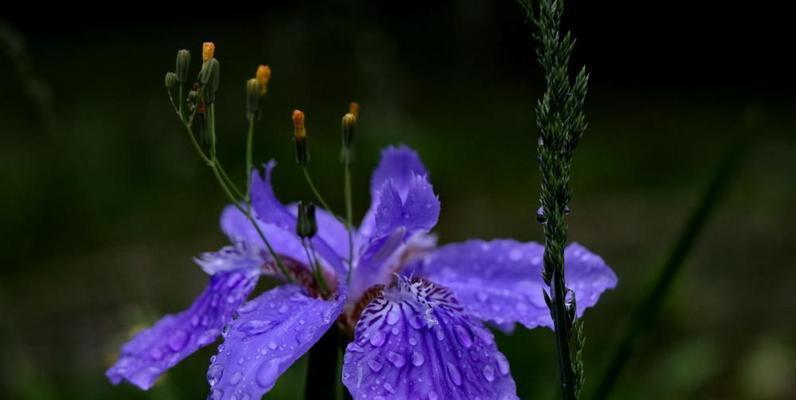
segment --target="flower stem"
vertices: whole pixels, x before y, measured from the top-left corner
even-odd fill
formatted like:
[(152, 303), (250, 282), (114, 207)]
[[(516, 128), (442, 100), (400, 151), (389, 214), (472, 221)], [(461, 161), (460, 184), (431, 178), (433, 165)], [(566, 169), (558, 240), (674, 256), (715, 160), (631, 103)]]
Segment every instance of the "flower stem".
[(305, 387), (304, 400), (336, 400), (337, 396), (337, 382), (339, 381), (337, 372), (339, 355), (339, 331), (336, 326), (332, 326), (310, 350), (308, 358), (307, 374), (305, 382)]
[(310, 175), (307, 167), (304, 164), (301, 168), (306, 181), (311, 190), (316, 198), (323, 208), (333, 215), (339, 220), (343, 222), (341, 218), (334, 213), (316, 187)]
[(255, 116), (251, 115), (247, 118), (248, 122), (247, 138), (246, 147), (246, 167), (245, 174), (246, 184), (245, 182), (246, 190), (246, 195), (245, 197), (247, 204), (250, 202), (250, 174), (252, 170), (253, 166), (253, 141), (254, 121), (254, 117)]
[(350, 167), (350, 161), (347, 156), (344, 163), (344, 186), (346, 209), (346, 227), (348, 232), (349, 254), (348, 262), (349, 266), (347, 276), (347, 282), (350, 283), (353, 269), (353, 257), (354, 251), (352, 213), (353, 215), (352, 194), (351, 174)]

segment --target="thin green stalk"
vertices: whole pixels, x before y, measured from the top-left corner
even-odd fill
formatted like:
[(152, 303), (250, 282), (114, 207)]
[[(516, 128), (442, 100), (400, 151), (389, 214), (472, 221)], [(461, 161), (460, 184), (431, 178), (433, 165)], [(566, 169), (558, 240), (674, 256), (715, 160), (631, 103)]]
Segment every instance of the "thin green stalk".
[(246, 169), (245, 173), (246, 185), (246, 202), (249, 203), (250, 199), (250, 174), (253, 168), (253, 140), (254, 122), (254, 118), (255, 117), (251, 116), (247, 118), (248, 120), (248, 125), (246, 151)]
[(632, 314), (618, 345), (614, 350), (604, 375), (592, 399), (599, 400), (608, 398), (621, 372), (633, 353), (640, 339), (649, 329), (660, 313), (663, 305), (675, 282), (676, 278), (683, 267), (684, 262), (710, 218), (720, 203), (732, 179), (738, 171), (744, 155), (748, 148), (747, 140), (742, 140), (731, 145), (726, 151), (711, 177), (698, 203), (691, 213), (687, 222), (658, 273), (649, 290), (645, 291), (646, 295)]
[(324, 277), (322, 273), (320, 264), (317, 258), (311, 239), (302, 239), (302, 244), (305, 250), (305, 252), (308, 258), (308, 261), (312, 267), (316, 282), (317, 282), (322, 293), (325, 296), (329, 294), (329, 290)]
[(347, 282), (350, 282), (352, 276), (354, 247), (353, 240), (353, 229), (352, 216), (353, 212), (352, 199), (352, 187), (351, 180), (350, 163), (348, 159), (346, 159), (344, 169), (344, 186), (346, 209), (346, 225), (348, 234), (349, 250), (349, 255), (348, 262), (349, 266), (347, 276)]
[(336, 213), (334, 213), (318, 190), (314, 184), (313, 180), (312, 180), (307, 167), (304, 165), (302, 165), (301, 168), (306, 181), (311, 190), (316, 198), (323, 208), (333, 215), (340, 220)]
[(184, 87), (182, 82), (180, 82), (178, 86), (178, 113), (181, 120), (185, 119), (184, 118), (183, 107), (183, 93)]

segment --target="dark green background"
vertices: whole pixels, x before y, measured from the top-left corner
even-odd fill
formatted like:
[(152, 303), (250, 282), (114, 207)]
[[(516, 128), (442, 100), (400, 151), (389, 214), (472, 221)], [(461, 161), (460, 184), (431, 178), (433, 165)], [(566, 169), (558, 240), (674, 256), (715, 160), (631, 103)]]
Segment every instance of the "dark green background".
[[(540, 240), (541, 228), (533, 221), (538, 189), (533, 105), (541, 92), (541, 76), (534, 64), (529, 29), (513, 2), (445, 2), (417, 7), (348, 2), (335, 6), (260, 4), (253, 11), (216, 17), (171, 17), (155, 14), (139, 20), (112, 18), (44, 23), (21, 18), (0, 22), (5, 43), (0, 58), (0, 194), (0, 397), (12, 399), (89, 398), (201, 398), (207, 394), (205, 372), (212, 349), (200, 351), (173, 370), (149, 393), (110, 385), (102, 374), (131, 330), (186, 307), (205, 284), (206, 276), (190, 261), (194, 255), (226, 244), (216, 224), (225, 198), (192, 150), (170, 108), (161, 84), (178, 48), (187, 47), (198, 57), (202, 40), (215, 40), (223, 80), (217, 107), (221, 156), (233, 176), (243, 176), (245, 81), (262, 62), (274, 69), (266, 107), (256, 138), (256, 160), (278, 160), (274, 179), (278, 196), (286, 201), (310, 197), (292, 157), (290, 112), (297, 107), (306, 111), (314, 177), (334, 208), (342, 209), (342, 177), (339, 162), (339, 120), (351, 99), (362, 103), (354, 178), (356, 215), (362, 216), (369, 201), (366, 188), (381, 147), (404, 142), (420, 152), (444, 205), (437, 230), (442, 244), (474, 237)], [(624, 9), (574, 2), (567, 19), (582, 40), (576, 58), (595, 72), (586, 112), (591, 125), (575, 157), (570, 237), (602, 255), (620, 276), (619, 286), (586, 314), (587, 393), (594, 386), (624, 322), (667, 253), (725, 147), (742, 134), (751, 137), (749, 156), (720, 208), (700, 238), (660, 318), (624, 373), (615, 393), (617, 399), (794, 399), (794, 342), (796, 273), (793, 253), (796, 156), (793, 83), (773, 43), (757, 48), (754, 40), (776, 40), (776, 32), (755, 33), (726, 22), (709, 22), (714, 14), (656, 16), (656, 9)], [(523, 399), (552, 398), (557, 380), (553, 335), (548, 330), (519, 330), (514, 336), (498, 336)], [(301, 399), (305, 363), (301, 361), (281, 379), (269, 398)]]

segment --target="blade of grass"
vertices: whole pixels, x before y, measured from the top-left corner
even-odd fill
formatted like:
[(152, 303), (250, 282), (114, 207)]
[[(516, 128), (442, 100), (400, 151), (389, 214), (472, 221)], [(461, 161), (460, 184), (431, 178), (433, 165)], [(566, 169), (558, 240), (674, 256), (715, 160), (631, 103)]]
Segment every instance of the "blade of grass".
[(708, 182), (699, 202), (690, 215), (684, 228), (676, 241), (646, 296), (632, 314), (618, 345), (614, 351), (604, 375), (600, 382), (597, 390), (592, 398), (597, 400), (606, 399), (614, 387), (621, 372), (632, 355), (639, 340), (648, 330), (657, 317), (687, 257), (713, 213), (718, 207), (729, 185), (739, 169), (744, 156), (749, 146), (749, 139), (737, 140), (726, 150)]

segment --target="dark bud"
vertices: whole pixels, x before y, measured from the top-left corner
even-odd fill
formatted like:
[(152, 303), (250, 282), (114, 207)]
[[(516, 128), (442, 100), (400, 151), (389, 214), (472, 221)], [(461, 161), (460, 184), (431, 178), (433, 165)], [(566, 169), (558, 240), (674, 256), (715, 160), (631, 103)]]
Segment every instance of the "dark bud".
[(191, 59), (190, 50), (182, 49), (177, 52), (175, 69), (177, 81), (181, 83), (185, 83), (188, 78), (190, 67), (190, 63)]
[(199, 75), (199, 79), (203, 87), (204, 97), (207, 104), (211, 104), (215, 101), (215, 96), (220, 84), (220, 64), (217, 59), (211, 58), (204, 62)]
[(165, 87), (168, 89), (172, 89), (177, 83), (177, 75), (173, 72), (167, 72), (165, 76)]
[(246, 96), (247, 118), (252, 119), (256, 114), (259, 106), (260, 94), (260, 86), (256, 78), (251, 78), (246, 83)]
[(304, 239), (311, 239), (317, 232), (317, 226), (315, 214), (315, 206), (310, 202), (301, 201), (299, 205), (298, 210), (298, 219), (296, 229), (298, 236)]

